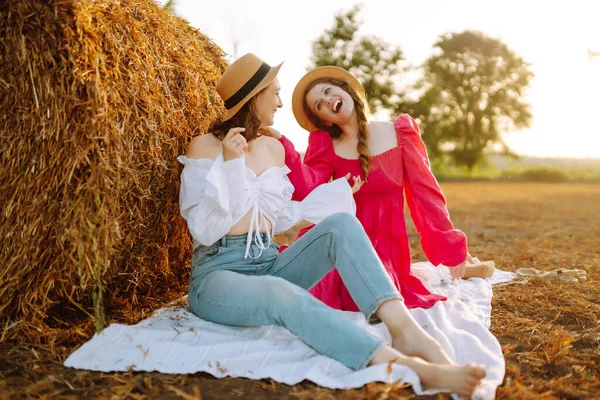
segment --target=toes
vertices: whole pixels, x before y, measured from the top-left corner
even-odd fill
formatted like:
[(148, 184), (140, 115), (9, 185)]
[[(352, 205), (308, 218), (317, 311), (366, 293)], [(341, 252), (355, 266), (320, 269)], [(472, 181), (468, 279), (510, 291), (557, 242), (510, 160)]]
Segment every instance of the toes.
[(474, 377), (478, 379), (483, 379), (486, 375), (485, 365), (482, 365), (468, 364), (467, 367), (469, 374)]
[(472, 377), (467, 378), (465, 382), (465, 386), (463, 392), (461, 396), (467, 399), (470, 399), (473, 394), (480, 383), (481, 382), (481, 378), (477, 378), (472, 376)]
[(477, 386), (480, 382), (481, 380), (477, 378), (471, 377), (466, 380), (467, 385), (470, 387), (472, 386), (473, 388)]
[(486, 375), (485, 365), (479, 365), (476, 370), (476, 372), (475, 376), (480, 379), (483, 379)]
[(473, 364), (465, 365), (467, 374), (461, 389), (456, 393), (465, 399), (470, 399), (483, 378), (484, 378), (486, 374), (485, 369), (481, 366)]

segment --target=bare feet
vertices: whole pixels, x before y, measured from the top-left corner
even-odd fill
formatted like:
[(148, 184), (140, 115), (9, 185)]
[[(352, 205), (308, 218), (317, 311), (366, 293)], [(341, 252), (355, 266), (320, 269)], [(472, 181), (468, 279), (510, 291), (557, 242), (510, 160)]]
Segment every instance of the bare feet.
[(460, 365), (447, 365), (431, 364), (413, 356), (406, 364), (416, 372), (420, 379), (424, 390), (434, 389), (441, 390), (447, 390), (460, 396), (465, 399), (470, 399), (479, 384), (486, 374), (485, 370), (482, 366), (478, 366), (474, 364)]
[(453, 361), (438, 342), (422, 328), (412, 316), (401, 299), (393, 299), (382, 303), (378, 310), (377, 314), (387, 327), (392, 337), (392, 347), (404, 355), (419, 357), (429, 362), (438, 364), (453, 365)]
[(475, 390), (486, 374), (485, 370), (482, 366), (478, 366), (474, 364), (460, 365), (437, 364), (426, 361), (418, 357), (408, 356), (385, 344), (381, 348), (370, 361), (370, 365), (393, 363), (406, 366), (412, 369), (419, 377), (423, 390), (434, 390), (449, 391), (458, 395), (466, 399), (470, 399)]
[(495, 270), (495, 262), (491, 260), (487, 261), (484, 261), (472, 264), (467, 263), (465, 269), (465, 273), (462, 279), (476, 278), (480, 278), (484, 279), (492, 276)]
[(401, 336), (393, 338), (392, 343), (392, 347), (399, 351), (399, 352), (408, 356), (415, 356), (431, 363), (446, 365), (453, 365), (455, 364), (450, 357), (439, 343), (416, 323), (404, 328)]

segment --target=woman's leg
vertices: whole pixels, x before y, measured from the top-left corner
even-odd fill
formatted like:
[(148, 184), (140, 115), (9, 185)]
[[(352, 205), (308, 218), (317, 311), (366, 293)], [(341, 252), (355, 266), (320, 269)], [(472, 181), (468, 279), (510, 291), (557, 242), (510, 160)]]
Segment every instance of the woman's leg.
[(375, 314), (384, 322), (393, 338), (393, 346), (406, 355), (417, 356), (431, 362), (446, 364), (452, 364), (452, 360), (438, 343), (417, 324), (402, 300), (401, 296), (380, 261), (360, 222), (352, 215), (345, 213), (338, 213), (327, 218), (307, 232), (282, 253), (274, 263), (269, 273), (287, 280), (308, 290), (333, 268), (337, 269), (348, 290), (361, 311), (369, 318)]
[[(452, 389), (470, 387), (470, 383), (474, 381), (478, 383), (486, 373), (482, 368), (474, 366), (455, 366), (447, 354), (439, 344), (417, 324), (407, 308), (380, 261), (360, 222), (349, 214), (340, 213), (327, 218), (315, 226), (280, 254), (269, 273), (281, 277), (308, 290), (314, 285), (331, 269), (336, 268), (353, 298), (364, 315), (369, 319), (374, 312), (384, 322), (392, 335), (394, 348), (387, 346), (382, 347), (370, 363), (395, 361), (401, 364), (416, 368), (415, 372), (423, 374), (422, 378), (429, 387)], [(439, 372), (450, 379), (439, 377), (434, 372)], [(434, 367), (429, 363), (440, 364)]]
[[(283, 278), (305, 289), (310, 289), (330, 271), (336, 268), (355, 302), (368, 319), (375, 314), (385, 323), (394, 339), (405, 337), (414, 337), (414, 343), (408, 343), (403, 347), (398, 349), (409, 355), (417, 355), (424, 358), (428, 361), (442, 363), (452, 363), (446, 353), (438, 354), (433, 350), (427, 352), (420, 348), (430, 346), (443, 352), (440, 345), (420, 327), (412, 317), (405, 305), (400, 294), (383, 266), (361, 224), (354, 216), (346, 213), (339, 213), (328, 217), (308, 231), (288, 248), (278, 256), (271, 269), (267, 273)], [(424, 346), (417, 346), (419, 342), (424, 342)]]
[(382, 303), (376, 313), (381, 320), (387, 327), (392, 337), (392, 346), (399, 351), (407, 355), (416, 356), (433, 363), (453, 365), (453, 361), (442, 347), (439, 342), (432, 337), (416, 322), (403, 302), (399, 300), (392, 300)]
[(408, 356), (389, 346), (384, 345), (375, 355), (370, 364), (383, 364), (396, 363), (407, 366), (417, 373), (424, 389), (439, 389), (446, 390), (457, 394), (466, 399), (470, 398), (481, 381), (485, 376), (485, 370), (481, 367), (472, 364), (462, 365), (442, 365), (428, 362), (418, 357)]
[(320, 281), (327, 273), (336, 268), (358, 307), (368, 320), (385, 300), (402, 298), (383, 266), (361, 224), (353, 215), (346, 213), (337, 213), (323, 220), (299, 238), (284, 251), (280, 253), (270, 269), (262, 272), (283, 278), (305, 289), (310, 289)]
[(330, 308), (301, 288), (283, 279), (270, 276), (251, 276), (225, 270), (219, 270), (208, 274), (190, 290), (189, 302), (193, 312), (202, 318), (220, 324), (234, 326), (251, 326), (278, 325), (286, 328), (320, 353), (337, 360), (353, 369), (360, 369), (370, 365), (393, 362), (410, 367), (418, 374), (425, 389), (448, 390), (468, 398), (485, 373), (475, 366), (440, 365), (427, 362), (417, 357), (406, 356), (390, 346), (384, 344), (382, 340), (370, 334), (343, 316), (342, 312)]
[(360, 369), (365, 368), (385, 341), (367, 332), (351, 321), (344, 317), (342, 312), (332, 309), (313, 296), (307, 291), (281, 278), (270, 276), (260, 276), (246, 275), (226, 270), (218, 270), (208, 274), (191, 287), (188, 300), (193, 312), (201, 318), (220, 324), (234, 326), (254, 326), (275, 325), (284, 327), (318, 352), (339, 361), (352, 369)]

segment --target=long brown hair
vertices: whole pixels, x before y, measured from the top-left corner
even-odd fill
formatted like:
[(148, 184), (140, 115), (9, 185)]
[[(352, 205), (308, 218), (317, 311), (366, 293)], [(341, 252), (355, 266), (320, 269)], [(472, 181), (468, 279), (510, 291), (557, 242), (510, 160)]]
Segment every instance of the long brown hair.
[[(368, 129), (368, 122), (367, 117), (368, 109), (368, 105), (360, 95), (349, 85), (345, 82), (341, 80), (330, 78), (321, 78), (313, 81), (308, 85), (304, 93), (304, 100), (309, 91), (318, 84), (323, 83), (327, 83), (339, 87), (350, 95), (353, 100), (355, 109), (357, 113), (359, 126), (357, 150), (359, 154), (359, 158), (362, 170), (365, 176), (366, 181), (368, 177), (370, 168), (370, 157), (367, 145), (367, 139), (369, 134)], [(334, 140), (342, 134), (342, 129), (338, 126), (334, 124), (327, 126), (310, 110), (306, 101), (304, 101), (303, 106), (306, 114), (314, 126), (321, 130), (327, 131)]]
[(230, 129), (236, 127), (241, 127), (245, 128), (245, 131), (240, 133), (246, 139), (247, 143), (253, 140), (260, 136), (259, 130), (261, 122), (257, 116), (255, 108), (256, 97), (263, 91), (261, 91), (247, 102), (233, 117), (226, 121), (217, 121), (213, 123), (209, 130), (217, 138), (222, 141)]

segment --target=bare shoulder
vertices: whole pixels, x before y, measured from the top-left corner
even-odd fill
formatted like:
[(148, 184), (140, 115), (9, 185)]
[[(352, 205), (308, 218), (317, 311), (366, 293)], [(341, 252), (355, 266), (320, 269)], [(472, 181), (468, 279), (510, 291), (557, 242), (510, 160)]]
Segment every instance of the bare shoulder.
[(202, 158), (206, 158), (214, 160), (221, 154), (222, 150), (222, 142), (211, 133), (206, 134), (194, 137), (189, 144), (186, 154), (187, 158), (194, 158), (198, 159)]
[(372, 134), (376, 136), (386, 136), (390, 135), (395, 136), (395, 130), (393, 122), (381, 121), (371, 121), (369, 124), (369, 129)]
[(275, 157), (279, 166), (283, 166), (285, 162), (285, 150), (283, 146), (279, 140), (272, 137), (266, 136), (262, 136), (262, 140), (265, 146), (268, 148), (270, 153)]

